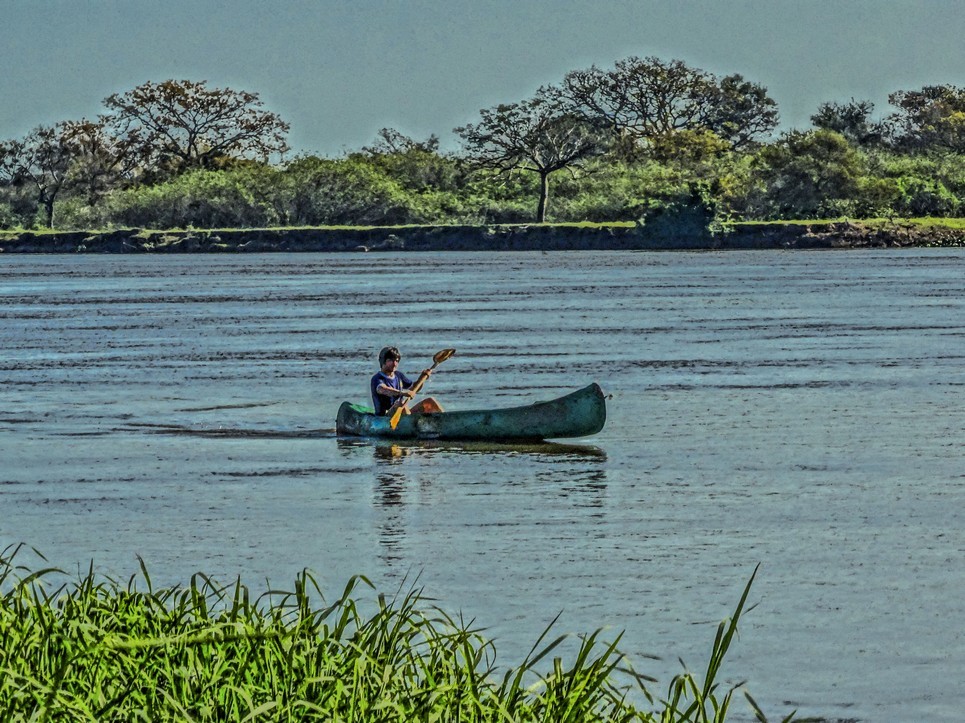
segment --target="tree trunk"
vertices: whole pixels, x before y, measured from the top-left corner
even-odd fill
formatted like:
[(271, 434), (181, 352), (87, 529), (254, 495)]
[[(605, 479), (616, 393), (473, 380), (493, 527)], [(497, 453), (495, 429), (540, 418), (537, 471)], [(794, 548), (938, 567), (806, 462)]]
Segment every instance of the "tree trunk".
[(53, 229), (54, 203), (54, 198), (44, 198), (43, 205), (45, 210), (46, 222), (47, 229)]
[(549, 191), (548, 172), (540, 172), (540, 180), (539, 199), (537, 211), (537, 223), (545, 223)]

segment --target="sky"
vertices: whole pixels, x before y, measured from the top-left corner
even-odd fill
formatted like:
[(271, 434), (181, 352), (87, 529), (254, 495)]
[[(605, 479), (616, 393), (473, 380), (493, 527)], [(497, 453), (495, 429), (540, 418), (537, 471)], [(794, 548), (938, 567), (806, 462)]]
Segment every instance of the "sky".
[(419, 141), (437, 134), (445, 150), (459, 147), (453, 128), (477, 121), (479, 109), (526, 99), (541, 85), (558, 82), (567, 71), (595, 66), (606, 68), (629, 56), (675, 59), (721, 76), (736, 73), (765, 86), (780, 108), (782, 129), (805, 128), (822, 101), (873, 100), (877, 117), (888, 113), (887, 94), (937, 84), (965, 85), (965, 0), (160, 0), (0, 0), (0, 140), (19, 137), (38, 125), (99, 115), (104, 97), (154, 80), (185, 79), (257, 93), (266, 107), (290, 123), (291, 155), (306, 153), (336, 157), (373, 143), (380, 128), (391, 127)]

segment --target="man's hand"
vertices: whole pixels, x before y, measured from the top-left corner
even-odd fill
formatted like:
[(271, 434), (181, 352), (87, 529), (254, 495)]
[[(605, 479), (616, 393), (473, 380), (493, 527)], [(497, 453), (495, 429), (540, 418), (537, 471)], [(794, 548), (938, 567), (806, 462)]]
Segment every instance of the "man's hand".
[(410, 390), (401, 390), (399, 394), (392, 403), (389, 410), (394, 410), (408, 403), (412, 398), (414, 396)]

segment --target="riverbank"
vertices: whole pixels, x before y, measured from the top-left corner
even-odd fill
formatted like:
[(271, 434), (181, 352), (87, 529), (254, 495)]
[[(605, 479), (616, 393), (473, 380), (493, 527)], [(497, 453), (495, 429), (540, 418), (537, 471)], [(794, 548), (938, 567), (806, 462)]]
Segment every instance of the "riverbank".
[(411, 251), (548, 251), (571, 250), (686, 250), (965, 247), (965, 224), (959, 219), (895, 221), (756, 222), (732, 223), (717, 232), (677, 228), (670, 224), (574, 224), (454, 226), (335, 227), (258, 229), (166, 230), (125, 229), (99, 232), (80, 231), (58, 232), (0, 232), (0, 251), (8, 253), (189, 253)]

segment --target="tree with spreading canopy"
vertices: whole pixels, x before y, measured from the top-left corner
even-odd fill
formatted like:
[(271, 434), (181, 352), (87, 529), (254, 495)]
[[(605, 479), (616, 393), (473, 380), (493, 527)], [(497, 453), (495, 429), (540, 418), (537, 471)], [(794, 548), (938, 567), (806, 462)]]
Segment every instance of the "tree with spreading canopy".
[(536, 214), (537, 223), (543, 223), (546, 219), (549, 196), (549, 177), (560, 170), (577, 168), (586, 159), (599, 152), (602, 148), (600, 135), (594, 127), (570, 109), (555, 89), (543, 88), (531, 99), (481, 110), (479, 123), (453, 129), (463, 138), (466, 155), (474, 165), (504, 173), (520, 170), (539, 174), (539, 195)]
[(630, 156), (640, 146), (648, 146), (651, 150), (669, 147), (680, 132), (711, 132), (735, 148), (746, 147), (775, 128), (778, 120), (777, 104), (768, 95), (764, 87), (745, 80), (736, 74), (721, 79), (676, 59), (668, 62), (652, 57), (643, 59), (632, 56), (617, 62), (611, 71), (595, 67), (566, 73), (559, 92), (587, 120), (616, 134), (618, 148)]
[(175, 175), (196, 168), (214, 169), (226, 158), (250, 158), (265, 161), (273, 154), (280, 154), (289, 149), (285, 140), (290, 125), (273, 112), (261, 110), (262, 102), (257, 94), (228, 88), (209, 88), (205, 81), (168, 80), (158, 83), (148, 82), (124, 93), (111, 95), (103, 101), (110, 112), (106, 118), (118, 136), (126, 138), (129, 150), (150, 174), (161, 177)]

